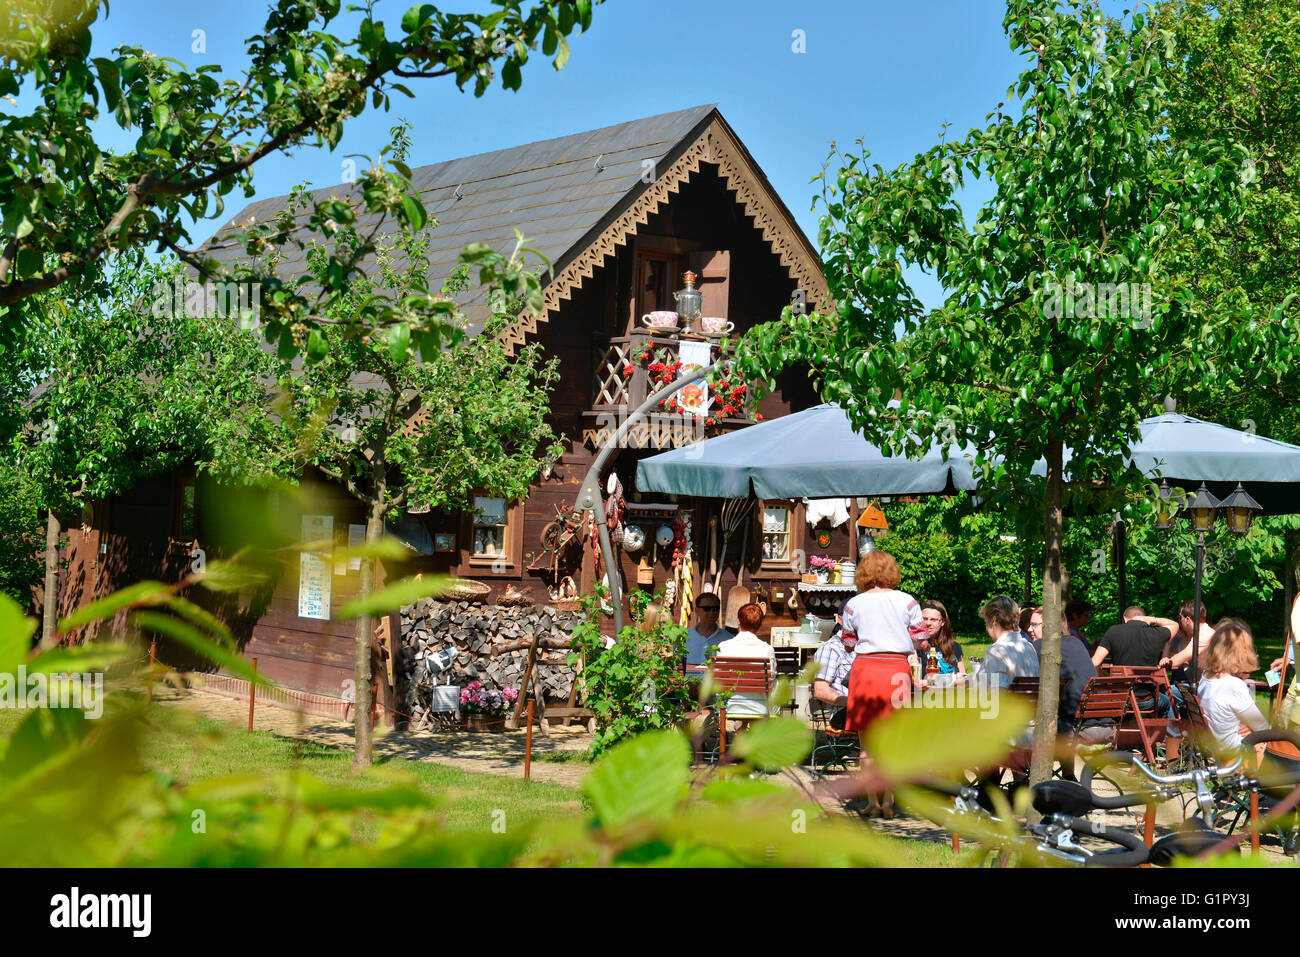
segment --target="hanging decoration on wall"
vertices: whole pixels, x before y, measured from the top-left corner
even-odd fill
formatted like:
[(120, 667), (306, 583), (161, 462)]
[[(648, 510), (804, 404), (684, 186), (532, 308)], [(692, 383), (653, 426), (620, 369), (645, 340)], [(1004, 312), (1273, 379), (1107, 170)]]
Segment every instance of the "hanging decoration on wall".
[(611, 472), (607, 482), (607, 497), (604, 503), (607, 524), (612, 545), (616, 546), (623, 541), (626, 509), (623, 486), (616, 472)]
[(817, 536), (817, 544), (820, 549), (825, 549), (829, 548), (832, 539), (832, 535), (830, 530), (823, 529), (818, 531)]

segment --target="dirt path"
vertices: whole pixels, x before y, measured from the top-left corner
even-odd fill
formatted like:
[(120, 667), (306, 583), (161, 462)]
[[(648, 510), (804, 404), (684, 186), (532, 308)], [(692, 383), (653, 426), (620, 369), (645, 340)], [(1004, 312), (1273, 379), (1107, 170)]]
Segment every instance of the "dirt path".
[[(524, 772), (525, 731), (477, 732), (451, 731), (407, 733), (394, 733), (375, 728), (375, 752), (377, 757), (430, 761), (466, 770), (522, 778)], [(352, 749), (354, 738), (351, 725), (339, 719), (300, 712), (259, 702), (255, 712), (254, 729), (289, 737), (301, 738), (342, 748)], [(549, 737), (534, 729), (531, 775), (534, 779), (577, 788), (588, 766), (584, 763), (556, 763), (538, 759), (539, 755), (558, 752), (586, 751), (592, 738), (584, 729), (552, 727)], [(155, 703), (192, 710), (209, 718), (241, 728), (247, 727), (248, 701), (195, 689), (185, 692), (155, 690)]]

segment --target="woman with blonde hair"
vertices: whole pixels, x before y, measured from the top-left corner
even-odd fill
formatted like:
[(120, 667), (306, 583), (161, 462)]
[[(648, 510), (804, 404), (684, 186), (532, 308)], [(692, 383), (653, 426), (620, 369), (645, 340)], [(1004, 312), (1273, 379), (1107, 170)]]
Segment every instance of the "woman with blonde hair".
[(1251, 632), (1245, 623), (1235, 619), (1224, 619), (1217, 624), (1204, 658), (1204, 672), (1198, 685), (1197, 694), (1216, 744), (1225, 751), (1241, 751), (1243, 733), (1265, 730), (1270, 723), (1260, 711), (1245, 680), (1260, 667)]
[[(902, 576), (893, 556), (881, 551), (874, 551), (861, 558), (854, 581), (859, 592), (846, 604), (843, 615), (843, 632), (846, 639), (856, 637), (853, 665), (850, 672), (846, 730), (862, 733), (872, 724), (911, 698), (912, 664), (917, 661), (913, 642), (928, 637), (929, 632), (919, 605), (912, 596), (898, 589)], [(866, 814), (894, 817), (892, 795), (886, 795), (879, 806), (874, 795), (869, 797)]]

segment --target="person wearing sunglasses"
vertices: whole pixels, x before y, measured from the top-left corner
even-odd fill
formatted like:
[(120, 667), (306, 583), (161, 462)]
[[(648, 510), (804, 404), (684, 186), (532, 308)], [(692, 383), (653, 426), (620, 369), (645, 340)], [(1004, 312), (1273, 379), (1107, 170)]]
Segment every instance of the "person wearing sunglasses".
[(709, 647), (719, 645), (732, 637), (729, 632), (719, 626), (720, 602), (718, 596), (712, 593), (703, 593), (696, 602), (697, 621), (687, 632), (687, 650), (686, 665), (704, 665)]

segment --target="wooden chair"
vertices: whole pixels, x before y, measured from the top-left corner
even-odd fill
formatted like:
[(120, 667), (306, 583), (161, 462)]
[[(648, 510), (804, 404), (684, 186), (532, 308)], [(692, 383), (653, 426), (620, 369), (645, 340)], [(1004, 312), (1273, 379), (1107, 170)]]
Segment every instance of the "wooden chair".
[[(715, 690), (727, 691), (736, 694), (760, 695), (766, 700), (771, 690), (773, 676), (770, 668), (771, 660), (754, 658), (719, 658), (714, 659), (711, 672)], [(717, 709), (719, 717), (719, 734), (718, 761), (725, 760), (727, 740), (726, 728), (728, 718), (725, 704)], [(746, 721), (759, 720), (766, 715), (741, 715), (731, 717), (732, 721)]]
[[(1132, 678), (1124, 676), (1099, 676), (1089, 679), (1082, 692), (1076, 713), (1074, 736), (1077, 748), (1079, 736), (1086, 726), (1109, 728), (1109, 739), (1090, 741), (1088, 745), (1117, 750), (1119, 729), (1122, 719), (1129, 712)], [(1089, 725), (1090, 721), (1098, 724)]]
[[(777, 662), (774, 680), (783, 677), (789, 678), (792, 683), (801, 671), (800, 654), (800, 649), (796, 647), (774, 648)], [(783, 708), (793, 714), (797, 709), (798, 705), (792, 694), (791, 701)]]

